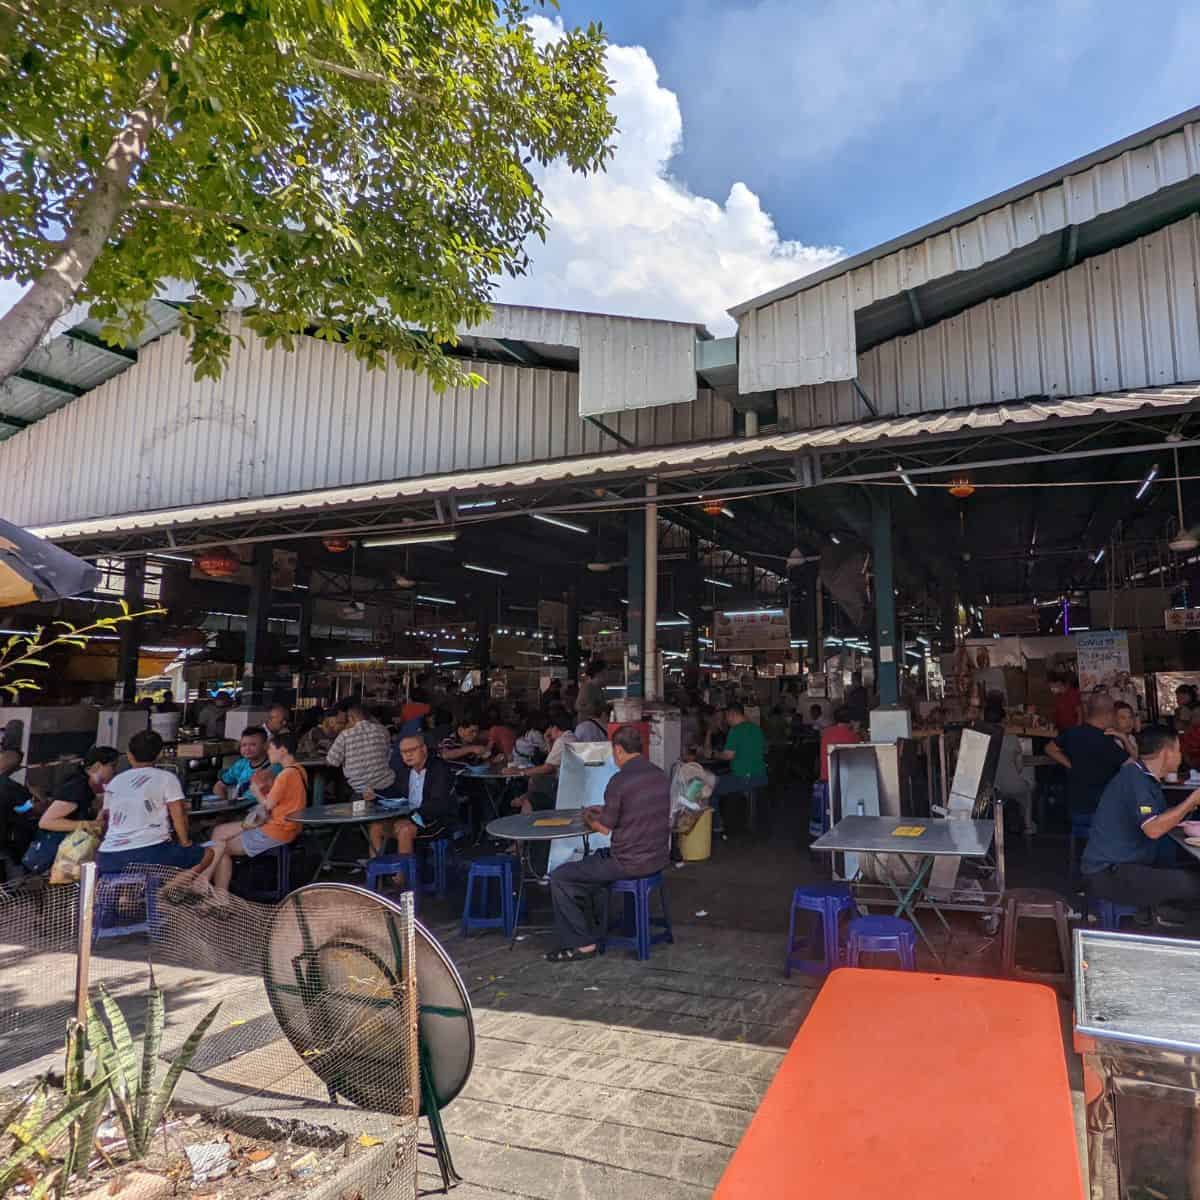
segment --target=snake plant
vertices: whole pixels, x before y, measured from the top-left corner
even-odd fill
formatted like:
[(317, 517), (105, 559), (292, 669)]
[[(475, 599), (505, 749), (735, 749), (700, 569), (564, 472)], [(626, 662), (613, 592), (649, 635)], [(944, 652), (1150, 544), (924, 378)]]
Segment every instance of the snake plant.
[(219, 1003), (206, 1013), (185, 1041), (163, 1077), (156, 1085), (156, 1068), (165, 1022), (165, 1004), (162, 989), (153, 986), (147, 996), (144, 1034), (139, 1061), (127, 1023), (117, 1003), (104, 988), (99, 988), (103, 1019), (94, 1005), (89, 1005), (88, 1044), (96, 1056), (97, 1072), (105, 1075), (117, 1114), (125, 1134), (131, 1158), (136, 1161), (146, 1157), (152, 1137), (161, 1121), (180, 1078), (189, 1065), (220, 1007)]

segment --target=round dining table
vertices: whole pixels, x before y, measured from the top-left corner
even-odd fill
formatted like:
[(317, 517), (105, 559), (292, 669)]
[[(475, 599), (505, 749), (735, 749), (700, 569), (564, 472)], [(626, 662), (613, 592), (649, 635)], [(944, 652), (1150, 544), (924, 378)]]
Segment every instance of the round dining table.
[(386, 820), (393, 821), (405, 815), (405, 810), (376, 803), (365, 803), (360, 805), (350, 802), (317, 806), (310, 806), (288, 815), (287, 819), (305, 828), (333, 830), (332, 835), (324, 851), (317, 871), (325, 871), (334, 866), (358, 867), (358, 862), (335, 862), (332, 855), (343, 833), (350, 828), (365, 828), (371, 824)]
[(527, 880), (546, 881), (534, 868), (530, 860), (530, 851), (533, 845), (566, 838), (582, 838), (585, 857), (589, 851), (588, 838), (592, 831), (582, 822), (583, 809), (552, 809), (499, 817), (488, 823), (486, 832), (495, 840), (515, 842), (519, 848), (519, 872), (516, 902), (516, 915), (510, 948), (515, 942)]

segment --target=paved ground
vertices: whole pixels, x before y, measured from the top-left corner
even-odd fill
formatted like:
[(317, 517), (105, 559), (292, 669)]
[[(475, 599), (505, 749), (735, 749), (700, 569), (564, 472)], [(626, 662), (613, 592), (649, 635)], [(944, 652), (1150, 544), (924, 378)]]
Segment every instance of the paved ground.
[[(787, 814), (777, 812), (772, 836), (719, 843), (712, 861), (669, 871), (668, 884), (677, 944), (656, 947), (650, 963), (640, 964), (624, 951), (587, 963), (549, 965), (543, 959), (549, 935), (533, 928), (513, 949), (495, 932), (462, 939), (455, 920), (461, 901), (423, 902), (421, 915), (457, 964), (472, 994), (479, 1036), (475, 1069), (464, 1094), (444, 1112), (455, 1160), (466, 1182), (455, 1194), (461, 1200), (491, 1197), (524, 1200), (689, 1200), (708, 1196), (816, 994), (817, 983), (800, 975), (784, 980), (781, 965), (791, 888), (820, 877), (825, 864), (811, 859)], [(0, 950), (0, 1083), (30, 1072), (30, 1063), (55, 1064), (74, 971), (71, 954), (46, 950), (36, 955), (11, 938)], [(192, 1023), (214, 998), (224, 994), (229, 1018), (252, 1021), (256, 1013), (233, 1014), (239, 1003), (228, 982), (205, 970), (199, 949), (195, 967), (159, 967), (156, 974), (179, 1025)], [(1065, 842), (1046, 839), (1031, 850), (1016, 845), (1010, 859), (1014, 884), (1064, 885)], [(983, 937), (978, 918), (962, 918), (950, 969), (987, 974), (998, 969), (998, 940)], [(146, 968), (135, 940), (106, 952), (97, 970), (120, 993), (134, 995), (146, 984)], [(532, 898), (531, 926), (545, 925), (549, 896), (539, 888)], [(421, 1189), (432, 1193), (440, 1183), (431, 1160), (421, 1161)], [(1074, 1087), (1078, 1089), (1077, 1062), (1065, 1044)]]

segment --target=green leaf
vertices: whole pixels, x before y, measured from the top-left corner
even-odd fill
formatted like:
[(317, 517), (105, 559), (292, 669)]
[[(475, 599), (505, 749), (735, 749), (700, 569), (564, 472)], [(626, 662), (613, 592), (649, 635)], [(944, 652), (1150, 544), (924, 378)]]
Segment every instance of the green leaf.
[(116, 1070), (114, 1077), (114, 1087), (118, 1094), (132, 1101), (136, 1098), (138, 1078), (138, 1072), (132, 1038), (128, 1025), (118, 1005), (106, 988), (101, 985), (99, 992), (107, 1021), (113, 1049), (113, 1064)]
[(142, 1059), (136, 1106), (136, 1133), (138, 1147), (145, 1147), (149, 1141), (150, 1133), (148, 1122), (155, 1071), (165, 1022), (165, 1004), (162, 990), (154, 986), (147, 995), (145, 1026), (142, 1049)]
[(0, 1196), (19, 1174), (21, 1166), (35, 1154), (39, 1145), (50, 1146), (59, 1138), (84, 1110), (94, 1097), (95, 1091), (108, 1085), (105, 1080), (83, 1096), (65, 1106), (46, 1124), (39, 1129), (34, 1141), (22, 1146), (0, 1163)]
[(159, 1124), (182, 1074), (189, 1066), (202, 1040), (216, 1016), (221, 1006), (219, 1001), (201, 1020), (189, 1036), (174, 1059), (156, 1094), (149, 1116), (148, 1127), (151, 1136)]

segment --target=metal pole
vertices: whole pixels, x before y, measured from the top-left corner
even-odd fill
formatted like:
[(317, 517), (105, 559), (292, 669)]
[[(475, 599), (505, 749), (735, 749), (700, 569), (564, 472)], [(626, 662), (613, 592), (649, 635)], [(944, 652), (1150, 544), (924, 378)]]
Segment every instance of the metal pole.
[(645, 681), (644, 698), (652, 702), (658, 699), (657, 643), (656, 636), (658, 605), (658, 505), (653, 499), (657, 493), (657, 483), (651, 480), (646, 483), (647, 503), (645, 509), (645, 553), (644, 582), (645, 588), (644, 611), (645, 645), (644, 649)]
[(404, 1073), (412, 1103), (411, 1117), (415, 1120), (419, 1114), (421, 1092), (419, 1046), (419, 1000), (416, 981), (415, 905), (413, 892), (407, 889), (399, 898), (401, 913), (400, 931), (403, 960), (403, 981), (405, 1010), (408, 1020), (408, 1032), (407, 1043), (404, 1049)]
[(890, 496), (872, 496), (872, 533), (875, 586), (875, 605), (879, 676), (878, 683), (880, 703), (885, 706), (897, 704), (899, 695), (895, 627), (895, 601), (893, 575), (892, 518)]
[(78, 897), (77, 942), (77, 964), (75, 989), (76, 1009), (76, 1018), (85, 1028), (87, 1023), (89, 992), (90, 968), (97, 872), (96, 863), (90, 862), (81, 865)]

